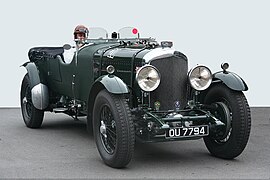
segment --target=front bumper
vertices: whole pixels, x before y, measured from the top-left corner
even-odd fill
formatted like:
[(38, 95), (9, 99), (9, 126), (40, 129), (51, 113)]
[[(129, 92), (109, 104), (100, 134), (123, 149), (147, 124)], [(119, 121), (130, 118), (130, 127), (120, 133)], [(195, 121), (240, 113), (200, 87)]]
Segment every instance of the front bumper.
[[(170, 141), (187, 140), (198, 139), (204, 136), (207, 136), (216, 133), (220, 129), (224, 128), (225, 124), (208, 111), (200, 109), (191, 109), (175, 111), (150, 111), (146, 109), (137, 109), (135, 115), (135, 121), (134, 119), (135, 127), (136, 137), (138, 141), (145, 142), (157, 142)], [(207, 126), (209, 133), (203, 134), (192, 134), (183, 136), (181, 135), (173, 138), (167, 137), (168, 131), (172, 129), (195, 129), (203, 126)]]

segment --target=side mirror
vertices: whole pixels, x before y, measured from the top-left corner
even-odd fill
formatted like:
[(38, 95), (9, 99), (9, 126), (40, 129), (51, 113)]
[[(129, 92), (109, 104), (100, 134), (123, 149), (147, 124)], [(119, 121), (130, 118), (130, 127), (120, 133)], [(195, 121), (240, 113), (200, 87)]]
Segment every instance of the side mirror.
[(64, 44), (63, 47), (65, 50), (68, 50), (72, 48), (71, 45), (67, 44)]

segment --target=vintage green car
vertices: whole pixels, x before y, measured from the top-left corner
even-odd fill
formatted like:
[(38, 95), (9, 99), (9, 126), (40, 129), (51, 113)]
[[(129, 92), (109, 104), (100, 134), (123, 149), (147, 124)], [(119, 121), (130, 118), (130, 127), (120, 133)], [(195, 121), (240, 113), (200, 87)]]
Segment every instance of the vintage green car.
[[(89, 28), (90, 37), (81, 48), (77, 49), (68, 45), (61, 47), (37, 47), (30, 49), (28, 54), (30, 61), (23, 64), (27, 71), (21, 86), (21, 109), (24, 121), (28, 128), (37, 128), (41, 127), (45, 111), (66, 113), (76, 119), (80, 116), (87, 116), (87, 129), (93, 132), (97, 147), (101, 157), (107, 165), (117, 168), (125, 167), (131, 160), (134, 150), (135, 141), (147, 142), (160, 142), (184, 140), (195, 140), (203, 137), (205, 143), (210, 153), (214, 156), (226, 159), (233, 159), (242, 153), (248, 141), (251, 127), (251, 118), (249, 105), (243, 93), (248, 87), (242, 78), (236, 74), (228, 71), (229, 64), (224, 62), (221, 66), (221, 71), (212, 74), (209, 68), (202, 65), (198, 65), (188, 70), (188, 59), (184, 54), (172, 48), (173, 43), (168, 41), (158, 42), (152, 38), (141, 38), (137, 29), (132, 27), (127, 27), (113, 33), (109, 39), (108, 34), (103, 28)], [(63, 53), (74, 50), (73, 58), (70, 63), (66, 63)]]

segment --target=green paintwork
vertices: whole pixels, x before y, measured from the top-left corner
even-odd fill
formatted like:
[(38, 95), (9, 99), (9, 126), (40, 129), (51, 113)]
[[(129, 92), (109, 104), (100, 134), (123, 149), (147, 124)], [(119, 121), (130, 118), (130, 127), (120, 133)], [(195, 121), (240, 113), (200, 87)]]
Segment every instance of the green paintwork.
[[(193, 121), (195, 125), (205, 125), (212, 124), (214, 127), (218, 125), (218, 119), (212, 114), (206, 113), (205, 109), (199, 109), (202, 107), (196, 94), (194, 96), (194, 107), (186, 105), (186, 96), (192, 96), (183, 91), (183, 104), (186, 109), (181, 111), (174, 107), (174, 102), (170, 103), (170, 112), (164, 110), (164, 112), (152, 108), (151, 103), (156, 102), (154, 98), (156, 94), (166, 97), (165, 91), (181, 91), (181, 87), (173, 81), (169, 82), (171, 76), (176, 75), (166, 63), (171, 60), (169, 56), (176, 57), (172, 60), (180, 60), (180, 56), (186, 63), (187, 58), (182, 58), (181, 53), (170, 50), (173, 53), (168, 53), (165, 58), (159, 54), (161, 48), (150, 53), (145, 57), (147, 53), (160, 46), (151, 45), (146, 43), (144, 44), (137, 43), (133, 44), (127, 40), (125, 42), (111, 39), (112, 40), (104, 39), (104, 42), (93, 41), (93, 43), (85, 45), (75, 53), (71, 63), (65, 63), (61, 57), (62, 49), (53, 47), (47, 49), (48, 52), (56, 50), (54, 55), (47, 53), (45, 48), (40, 48), (41, 54), (38, 47), (32, 51), (37, 50), (38, 57), (32, 57), (32, 62), (25, 63), (23, 66), (27, 69), (30, 79), (32, 87), (40, 83), (42, 83), (48, 87), (49, 91), (49, 106), (45, 111), (52, 111), (56, 109), (67, 108), (65, 113), (74, 117), (84, 115), (88, 116), (87, 120), (88, 128), (91, 127), (91, 120), (95, 99), (100, 91), (105, 88), (109, 92), (115, 94), (125, 94), (133, 115), (136, 135), (146, 142), (168, 141), (176, 139), (167, 139), (159, 136), (155, 137), (155, 133), (158, 135), (164, 134), (166, 129), (176, 126), (175, 122), (185, 123), (187, 121)], [(145, 60), (151, 60), (152, 57), (159, 58), (163, 60), (159, 66), (162, 73), (161, 78), (167, 76), (163, 85), (168, 82), (176, 86), (169, 89), (167, 85), (162, 87), (164, 91), (157, 91), (149, 93), (143, 93), (135, 79), (136, 71), (141, 67), (146, 64)], [(243, 79), (232, 72), (225, 72), (221, 71), (213, 74), (213, 84), (222, 82), (233, 90), (242, 91), (249, 90)], [(108, 74), (106, 69), (111, 64), (115, 69), (114, 74)], [(183, 77), (178, 83), (182, 81), (186, 89), (186, 75), (185, 73), (178, 77)], [(183, 68), (179, 63), (179, 68), (176, 69), (177, 72), (187, 72), (182, 70), (188, 66), (185, 63)], [(191, 137), (186, 139), (196, 139), (200, 137)], [(44, 57), (41, 49), (45, 50)], [(170, 66), (178, 67), (174, 63)], [(201, 96), (206, 96), (203, 92)], [(164, 102), (169, 101), (165, 98)], [(168, 71), (172, 72), (169, 75)], [(178, 100), (178, 97), (173, 101)]]
[[(136, 67), (140, 67), (142, 66), (144, 62), (142, 58), (145, 53), (149, 52), (149, 50), (145, 50), (141, 52), (139, 52), (141, 49), (123, 48), (115, 48), (105, 52), (102, 59), (103, 66), (102, 70), (102, 74), (106, 74), (106, 68), (108, 65), (112, 65), (115, 67), (116, 71), (114, 74), (122, 79), (129, 86), (133, 86), (132, 83), (131, 76), (133, 72), (133, 77), (135, 77), (135, 69)], [(140, 53), (135, 57), (134, 62), (134, 69), (132, 69), (132, 59), (134, 55), (138, 53), (138, 52)]]
[[(47, 59), (49, 66), (48, 70), (49, 74), (47, 77), (48, 84), (50, 89), (58, 93), (59, 94), (68, 96), (73, 98), (73, 97), (75, 94), (75, 98), (82, 101), (87, 102), (89, 94), (91, 87), (94, 82), (93, 69), (93, 60), (92, 60), (94, 52), (103, 47), (107, 47), (109, 44), (101, 44), (103, 45), (90, 46), (86, 46), (79, 50), (77, 54), (75, 53), (74, 57), (71, 63), (67, 64), (63, 62), (61, 58), (57, 57), (53, 59)], [(74, 95), (72, 90), (72, 83), (74, 80)], [(76, 57), (77, 59), (77, 65), (76, 62)]]
[[(29, 63), (26, 67), (31, 74), (31, 76), (34, 82), (43, 81), (48, 87), (50, 91), (60, 95), (60, 96), (64, 95), (83, 102), (87, 107), (89, 100), (89, 95), (94, 84), (98, 82), (102, 84), (109, 92), (117, 94), (128, 93), (129, 91), (128, 86), (133, 86), (135, 74), (135, 67), (140, 67), (145, 63), (142, 59), (145, 53), (149, 52), (151, 50), (142, 50), (142, 48), (128, 48), (115, 41), (116, 42), (110, 42), (95, 44), (87, 44), (76, 52), (71, 63), (65, 63), (59, 54), (54, 58), (52, 57), (46, 57), (42, 60)], [(109, 65), (113, 65), (116, 70), (114, 75), (108, 75), (106, 68)], [(131, 62), (135, 62), (133, 67)], [(132, 66), (134, 70), (131, 70)]]
[[(67, 96), (83, 102), (88, 107), (89, 97), (92, 87), (96, 87), (93, 85), (98, 82), (102, 84), (109, 92), (117, 94), (126, 93), (130, 92), (128, 86), (133, 88), (135, 95), (139, 97), (141, 92), (138, 86), (136, 80), (135, 82), (136, 69), (144, 65), (145, 63), (143, 58), (145, 54), (152, 50), (141, 47), (135, 47), (122, 45), (116, 41), (115, 41), (86, 45), (77, 52), (75, 53), (72, 63), (66, 64), (59, 55), (53, 58), (51, 57), (47, 57), (42, 60), (29, 63), (25, 63), (25, 68), (26, 67), (33, 85), (41, 82), (48, 86), (49, 90), (57, 94)], [(246, 83), (236, 74), (229, 72), (221, 72), (214, 73), (212, 78), (220, 80), (233, 90), (243, 91), (248, 89)], [(106, 68), (109, 64), (115, 66), (115, 71), (113, 75), (108, 75)], [(90, 97), (94, 99), (96, 97)]]
[(222, 81), (225, 85), (234, 90), (239, 91), (247, 91), (248, 89), (248, 87), (244, 80), (241, 77), (234, 73), (226, 71), (226, 72), (221, 71), (214, 74), (213, 75), (213, 79), (218, 79)]

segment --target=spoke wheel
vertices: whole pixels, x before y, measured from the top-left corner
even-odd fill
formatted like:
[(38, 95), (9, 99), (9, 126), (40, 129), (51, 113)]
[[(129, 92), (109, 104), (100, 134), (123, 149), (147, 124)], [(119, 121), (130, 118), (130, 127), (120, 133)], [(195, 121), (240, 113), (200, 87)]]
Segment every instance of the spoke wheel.
[(109, 166), (116, 168), (121, 168), (126, 166), (130, 161), (132, 157), (134, 150), (135, 137), (134, 128), (133, 122), (131, 117), (131, 113), (127, 103), (123, 95), (115, 95), (110, 93), (106, 90), (100, 91), (95, 100), (93, 111), (93, 132), (97, 147), (101, 157), (105, 163)]
[(42, 111), (40, 110), (35, 108), (32, 102), (30, 80), (28, 74), (26, 74), (22, 82), (21, 89), (21, 93), (20, 97), (21, 103), (21, 110), (24, 121), (26, 126), (30, 128), (38, 128), (41, 126), (43, 119), (44, 115), (44, 111)]
[(101, 110), (100, 125), (100, 134), (103, 146), (107, 152), (107, 153), (112, 154), (114, 153), (116, 145), (116, 130), (115, 121), (113, 118), (112, 112), (111, 112), (110, 108), (106, 105), (104, 105)]
[(220, 131), (220, 134), (211, 134), (205, 138), (204, 136), (204, 141), (209, 152), (214, 156), (226, 159), (232, 159), (240, 155), (243, 151), (247, 145), (250, 133), (251, 125), (251, 120), (250, 109), (247, 101), (243, 93), (243, 92), (231, 90), (226, 86), (222, 84), (218, 84), (211, 87), (207, 93), (205, 99), (205, 103), (208, 104), (216, 103), (219, 107), (217, 111), (213, 113), (218, 118), (220, 118), (225, 124), (227, 127)]
[(231, 133), (232, 127), (231, 129), (232, 118), (232, 114), (229, 107), (228, 106), (225, 102), (216, 102), (215, 105), (217, 105), (217, 109), (211, 112), (215, 117), (225, 124), (225, 126), (219, 127), (216, 131), (211, 133), (210, 135), (215, 139), (217, 143), (222, 143), (226, 142), (229, 138)]

